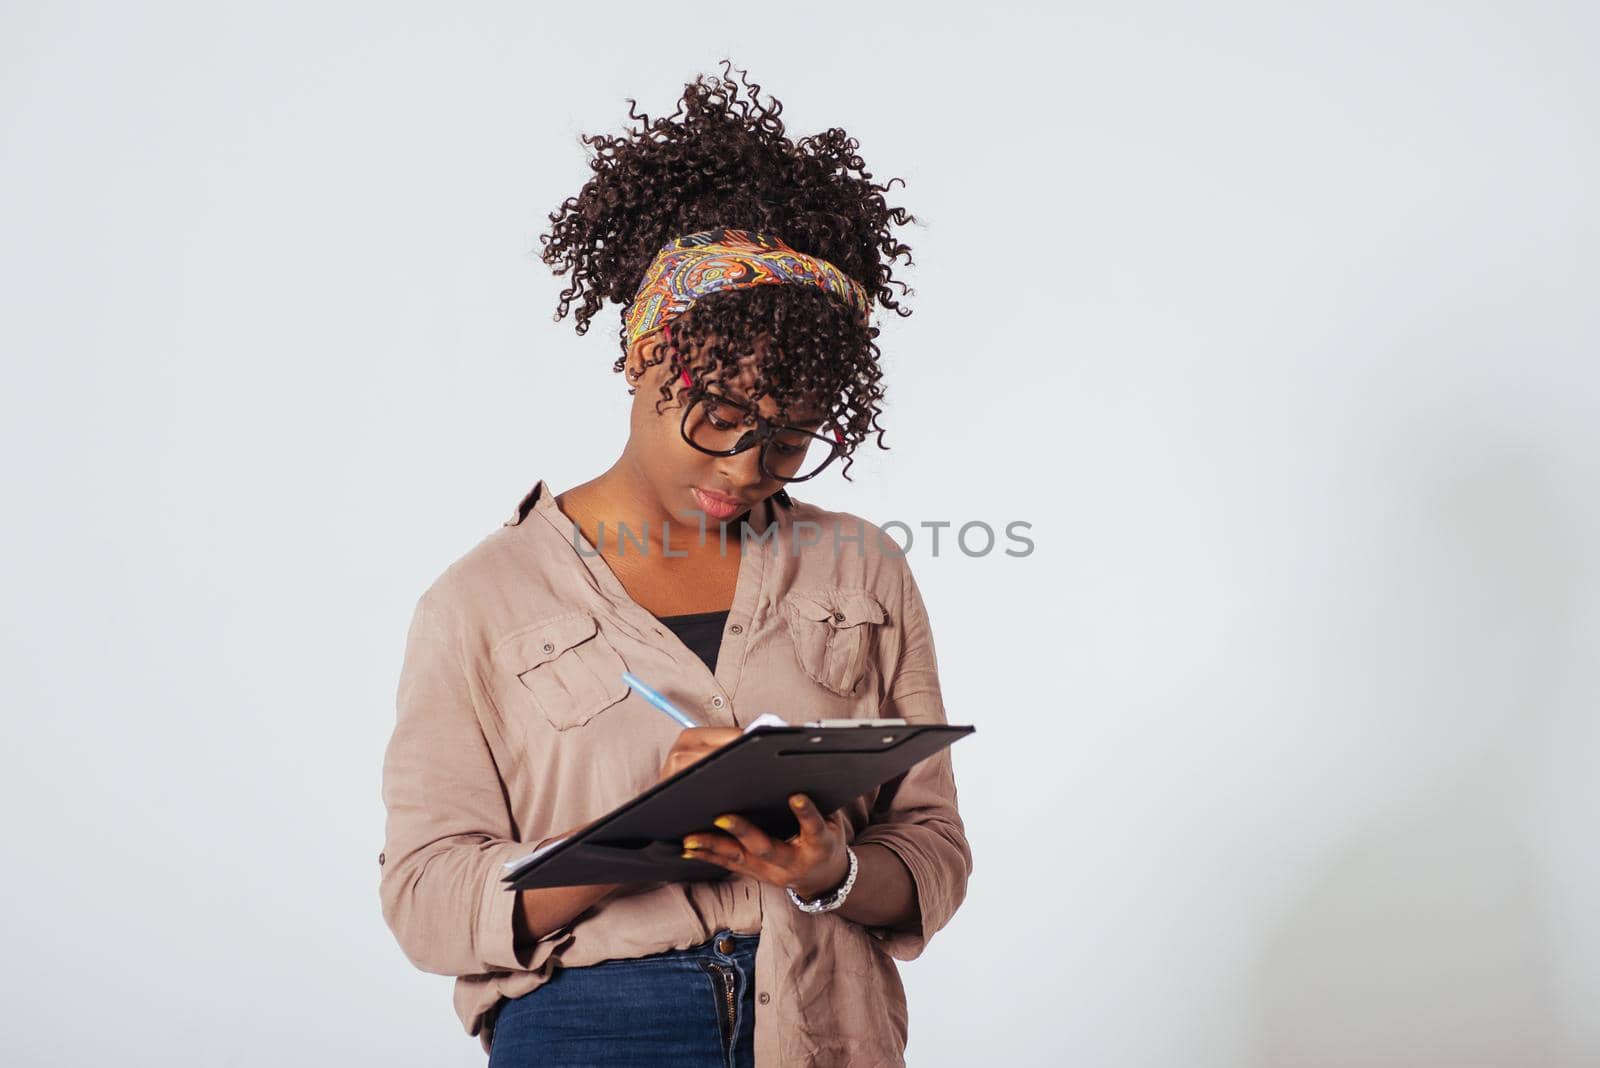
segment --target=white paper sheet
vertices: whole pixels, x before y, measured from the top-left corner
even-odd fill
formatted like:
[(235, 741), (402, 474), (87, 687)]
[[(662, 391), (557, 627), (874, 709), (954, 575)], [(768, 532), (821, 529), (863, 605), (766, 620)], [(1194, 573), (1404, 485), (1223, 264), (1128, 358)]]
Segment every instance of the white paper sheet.
[(566, 840), (566, 835), (540, 847), (531, 853), (512, 861), (506, 862), (503, 866), (508, 869), (514, 869), (530, 862)]

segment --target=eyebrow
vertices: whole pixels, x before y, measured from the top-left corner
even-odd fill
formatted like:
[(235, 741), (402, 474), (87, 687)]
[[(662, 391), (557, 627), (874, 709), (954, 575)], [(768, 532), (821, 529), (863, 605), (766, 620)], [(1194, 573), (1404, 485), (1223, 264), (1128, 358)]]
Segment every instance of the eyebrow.
[[(755, 407), (750, 400), (737, 394), (719, 385), (717, 389), (725, 398), (737, 404), (750, 408)], [(798, 418), (792, 415), (788, 417), (791, 425), (802, 425), (814, 423), (819, 424), (827, 419), (829, 413), (820, 413), (807, 418)]]

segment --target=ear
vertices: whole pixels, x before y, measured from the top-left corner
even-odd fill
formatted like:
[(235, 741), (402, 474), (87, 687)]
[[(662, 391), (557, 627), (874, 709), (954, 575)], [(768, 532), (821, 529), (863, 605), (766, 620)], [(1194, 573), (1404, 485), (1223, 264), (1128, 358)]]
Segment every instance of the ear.
[(637, 386), (649, 369), (646, 362), (654, 357), (656, 349), (660, 347), (659, 331), (643, 337), (635, 341), (628, 351), (624, 364), (624, 377), (630, 386)]

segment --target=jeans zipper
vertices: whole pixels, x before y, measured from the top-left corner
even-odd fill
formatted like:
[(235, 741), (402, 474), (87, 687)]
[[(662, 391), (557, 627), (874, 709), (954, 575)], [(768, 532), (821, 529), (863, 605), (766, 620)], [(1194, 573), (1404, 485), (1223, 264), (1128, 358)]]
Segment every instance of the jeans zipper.
[(734, 1040), (736, 1021), (734, 978), (731, 972), (723, 971), (722, 973), (726, 997), (730, 1043)]
[(736, 979), (731, 970), (715, 962), (702, 959), (701, 964), (706, 971), (716, 976), (722, 987), (726, 1004), (725, 1023), (720, 1026), (730, 1046), (736, 1039)]

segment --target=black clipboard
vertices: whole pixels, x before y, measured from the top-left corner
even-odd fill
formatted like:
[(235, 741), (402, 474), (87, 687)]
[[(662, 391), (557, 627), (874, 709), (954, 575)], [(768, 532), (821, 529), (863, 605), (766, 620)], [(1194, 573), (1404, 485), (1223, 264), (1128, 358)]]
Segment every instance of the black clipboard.
[(727, 876), (727, 870), (710, 862), (683, 858), (681, 840), (686, 834), (709, 829), (720, 813), (739, 813), (773, 837), (788, 838), (798, 833), (799, 825), (786, 799), (794, 793), (807, 793), (825, 817), (976, 730), (973, 726), (940, 724), (876, 725), (868, 723), (845, 726), (759, 726), (528, 859), (524, 858), (501, 876), (507, 890), (608, 883), (641, 883), (706, 880)]

